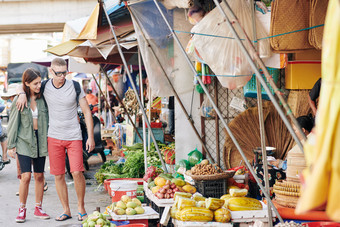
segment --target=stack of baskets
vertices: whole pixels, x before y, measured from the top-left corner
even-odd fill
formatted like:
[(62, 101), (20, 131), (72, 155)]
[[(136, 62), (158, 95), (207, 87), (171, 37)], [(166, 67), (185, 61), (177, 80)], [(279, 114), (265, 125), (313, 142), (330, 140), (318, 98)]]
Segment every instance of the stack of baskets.
[(276, 182), (273, 187), (273, 191), (275, 194), (275, 198), (277, 203), (282, 206), (286, 207), (295, 208), (297, 204), (300, 194), (301, 185), (300, 183), (296, 183), (285, 181), (276, 181)]

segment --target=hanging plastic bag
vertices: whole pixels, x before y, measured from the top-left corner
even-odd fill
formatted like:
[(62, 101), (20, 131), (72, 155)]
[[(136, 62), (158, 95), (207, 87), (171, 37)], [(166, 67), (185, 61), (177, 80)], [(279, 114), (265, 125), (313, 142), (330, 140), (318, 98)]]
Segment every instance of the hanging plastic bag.
[(213, 107), (211, 103), (207, 97), (204, 100), (200, 109), (201, 116), (207, 118), (214, 118), (216, 115), (215, 109)]
[[(243, 86), (251, 79), (251, 75), (254, 73), (244, 54), (243, 54), (226, 23), (224, 22), (225, 18), (221, 14), (217, 7), (203, 17), (203, 19), (195, 25), (191, 31), (194, 33), (198, 33), (209, 34), (209, 36), (203, 35), (194, 35), (192, 40), (197, 51), (204, 61), (216, 75), (223, 87), (226, 87), (230, 89), (239, 88)], [(226, 0), (238, 19), (241, 25), (250, 39), (253, 40), (253, 20), (251, 14), (250, 4), (245, 0)], [(261, 58), (265, 58), (270, 57), (271, 53), (269, 41), (267, 38), (262, 40), (258, 41), (258, 51)], [(268, 36), (263, 27), (259, 22), (257, 18), (255, 18), (257, 38), (260, 39)], [(245, 38), (237, 26), (234, 26), (241, 39)], [(251, 50), (247, 42), (244, 42), (246, 49)], [(226, 5), (221, 3), (222, 8), (226, 10)], [(227, 12), (227, 17), (231, 18)]]

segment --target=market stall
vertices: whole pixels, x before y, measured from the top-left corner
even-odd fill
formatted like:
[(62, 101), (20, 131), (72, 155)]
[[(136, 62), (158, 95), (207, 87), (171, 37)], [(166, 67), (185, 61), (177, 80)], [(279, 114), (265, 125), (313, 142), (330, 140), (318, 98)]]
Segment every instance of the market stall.
[[(270, 49), (268, 42), (264, 42), (266, 34), (262, 30), (253, 29), (255, 34), (251, 35), (251, 24), (245, 26), (232, 1), (211, 1), (217, 6), (204, 16), (199, 16), (191, 33), (194, 37), (196, 58), (201, 64), (208, 64), (215, 73), (211, 75), (205, 70), (205, 66), (201, 67), (201, 75), (193, 64), (172, 26), (172, 12), (166, 11), (158, 2), (154, 1), (141, 1), (154, 6), (159, 12), (159, 17), (163, 20), (161, 29), (155, 33), (150, 33), (145, 26), (146, 19), (141, 17), (141, 8), (146, 9), (140, 1), (130, 1), (126, 6), (131, 14), (138, 37), (138, 41), (148, 76), (163, 75), (167, 85), (156, 87), (163, 92), (169, 90), (175, 93), (177, 101), (182, 102), (169, 79), (173, 69), (173, 65), (169, 65), (170, 59), (160, 59), (159, 54), (170, 51), (168, 44), (176, 42), (179, 48), (175, 54), (182, 53), (191, 71), (210, 103), (211, 109), (215, 110), (215, 120), (222, 124), (228, 135), (229, 147), (233, 146), (234, 151), (239, 153), (238, 157), (229, 152), (230, 159), (224, 161), (233, 161), (233, 165), (223, 166), (215, 162), (213, 157), (197, 130), (194, 124), (190, 124), (200, 140), (204, 153), (209, 160), (200, 160), (183, 171), (175, 170), (182, 175), (186, 181), (173, 179), (172, 176), (156, 176), (155, 185), (148, 181), (144, 185), (144, 192), (151, 205), (159, 214), (160, 223), (166, 225), (185, 226), (196, 225), (195, 221), (201, 221), (202, 226), (218, 226), (220, 222), (233, 222), (252, 223), (257, 220), (273, 225), (272, 219), (276, 218), (283, 223), (277, 204), (273, 202), (269, 190), (268, 167), (266, 143), (272, 139), (278, 141), (283, 139), (281, 134), (274, 138), (271, 134), (265, 135), (266, 119), (272, 126), (275, 118), (281, 118), (279, 130), (289, 135), (287, 145), (281, 144), (283, 148), (276, 146), (280, 150), (276, 153), (283, 159), (294, 141), (303, 157), (303, 145), (297, 134), (305, 135), (267, 68), (262, 58), (269, 56), (268, 49), (261, 47), (266, 46)], [(245, 85), (253, 73), (256, 78), (257, 88), (256, 96), (258, 101), (258, 108), (252, 120), (257, 123), (260, 133), (254, 144), (249, 145), (249, 137), (235, 136), (235, 130), (246, 128), (235, 124), (227, 124), (225, 117), (218, 107), (218, 101), (212, 97), (207, 88), (207, 76), (216, 76), (223, 86), (232, 89)], [(276, 0), (271, 16), (273, 27), (271, 31), (270, 47), (279, 52), (288, 52), (300, 49), (320, 48), (320, 32), (304, 32), (297, 34), (304, 42), (292, 44), (291, 39), (285, 47), (276, 44), (282, 44), (288, 41), (279, 36), (299, 32), (282, 30), (276, 23), (282, 12), (278, 4)], [(267, 202), (266, 206), (258, 200), (245, 197), (249, 190), (237, 188), (235, 192), (228, 187), (225, 178), (232, 178), (223, 169), (227, 167), (237, 167), (240, 160), (245, 164), (245, 169), (263, 194)], [(218, 38), (225, 38), (232, 35), (238, 45), (240, 55), (235, 56), (239, 62), (247, 62), (237, 66), (239, 70), (236, 74), (223, 67), (232, 63), (224, 62), (233, 58), (225, 58), (225, 51), (219, 51), (217, 46), (208, 45)], [(276, 184), (277, 201), (282, 205), (287, 195), (296, 205), (302, 185), (297, 186), (287, 181), (290, 187), (286, 188), (286, 182)], [(244, 143), (250, 146), (254, 149), (261, 146), (263, 172), (265, 188), (249, 160), (253, 157), (252, 151), (248, 156)], [(112, 25), (104, 2), (102, 7), (115, 43), (118, 52), (125, 69), (129, 68), (128, 64), (122, 49), (123, 44)], [(148, 129), (153, 128), (144, 109), (144, 105), (137, 91), (136, 84), (132, 82), (132, 88), (131, 92), (135, 94), (135, 104), (139, 106)], [(150, 133), (161, 165), (165, 173), (169, 171), (154, 133), (150, 129)], [(271, 107), (278, 117), (273, 117), (266, 112), (261, 99), (262, 95), (260, 84), (263, 86), (265, 93), (272, 103)], [(200, 184), (201, 180), (210, 181), (221, 194), (207, 195), (208, 183)], [(239, 208), (245, 204), (253, 204), (244, 209), (258, 211), (248, 211), (232, 210), (233, 205)], [(147, 149), (144, 147), (144, 169), (151, 165), (147, 160)], [(201, 194), (201, 203), (194, 198), (197, 189)], [(213, 34), (204, 34), (207, 24), (211, 24), (210, 28)], [(313, 24), (301, 23), (296, 29), (300, 27), (315, 26), (315, 20)], [(238, 197), (227, 201), (221, 197), (226, 196), (229, 191), (231, 197)], [(134, 82), (131, 73), (128, 69), (125, 73), (129, 80)], [(199, 168), (211, 168), (206, 170), (206, 174), (199, 174)], [(228, 30), (227, 34), (221, 33), (221, 24)], [(226, 38), (222, 46), (227, 48), (230, 44)], [(222, 60), (215, 65), (217, 52)], [(306, 42), (306, 38), (311, 37), (312, 46)], [(125, 218), (115, 212), (114, 218)], [(150, 37), (159, 37), (150, 44)], [(294, 83), (291, 79), (288, 87), (292, 88)], [(291, 73), (295, 65), (291, 64), (289, 69)], [(258, 50), (253, 43), (257, 42), (260, 46)], [(248, 7), (248, 3), (242, 2), (244, 8)], [(207, 50), (207, 46), (211, 47), (210, 56)], [(246, 142), (240, 143), (243, 138), (248, 139)], [(255, 21), (249, 14), (245, 16)], [(187, 119), (191, 122), (191, 117), (187, 114)], [(157, 63), (156, 67), (149, 62)], [(147, 140), (143, 137), (144, 146)], [(229, 47), (225, 50), (232, 52)], [(179, 194), (178, 191), (188, 194)], [(299, 9), (299, 4), (294, 10)], [(289, 196), (285, 191), (290, 191)], [(297, 130), (293, 129), (292, 124)]]

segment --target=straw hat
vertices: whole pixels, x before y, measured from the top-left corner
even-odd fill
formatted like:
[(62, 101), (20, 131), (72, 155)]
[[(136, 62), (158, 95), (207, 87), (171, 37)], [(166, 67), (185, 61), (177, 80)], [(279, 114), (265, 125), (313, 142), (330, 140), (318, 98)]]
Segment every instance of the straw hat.
[(19, 84), (13, 83), (15, 84), (10, 84), (8, 87), (7, 92), (1, 92), (0, 95), (2, 99), (7, 99), (11, 97), (11, 96), (15, 96), (17, 94), (16, 89), (18, 85)]

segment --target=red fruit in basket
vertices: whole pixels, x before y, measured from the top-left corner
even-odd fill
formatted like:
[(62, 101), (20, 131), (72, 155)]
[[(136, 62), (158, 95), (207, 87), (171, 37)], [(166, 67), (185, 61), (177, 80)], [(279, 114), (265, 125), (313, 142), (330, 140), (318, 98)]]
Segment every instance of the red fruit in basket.
[(171, 184), (171, 181), (170, 180), (166, 180), (166, 183), (164, 184), (169, 185)]
[(170, 188), (170, 185), (169, 184), (165, 184), (167, 185), (163, 186), (163, 188), (168, 189)]
[(160, 193), (156, 193), (156, 197), (160, 199), (163, 199), (164, 198), (164, 194)]
[(177, 186), (175, 185), (177, 184), (173, 183), (169, 186), (173, 189)]
[(171, 193), (170, 196), (172, 199), (174, 197), (174, 193)]
[(166, 193), (167, 189), (165, 189), (164, 187), (160, 189), (159, 192), (163, 194)]
[(180, 190), (176, 187), (176, 188), (173, 189), (173, 192), (176, 192)]
[(170, 194), (174, 191), (172, 189), (168, 189), (167, 192), (169, 194)]

